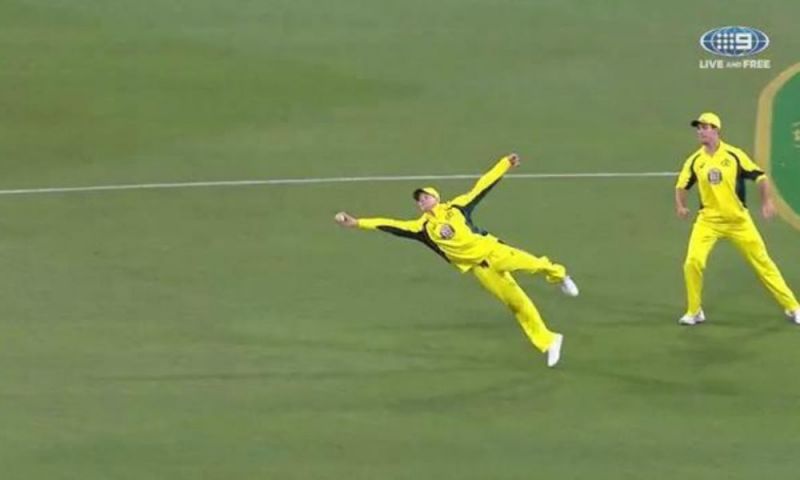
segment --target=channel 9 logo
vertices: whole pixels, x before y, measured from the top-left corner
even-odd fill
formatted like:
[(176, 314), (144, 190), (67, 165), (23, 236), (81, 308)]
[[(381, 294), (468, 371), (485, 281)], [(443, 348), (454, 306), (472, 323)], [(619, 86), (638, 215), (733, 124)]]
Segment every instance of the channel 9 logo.
[(742, 26), (727, 26), (713, 29), (703, 34), (700, 39), (700, 44), (704, 50), (714, 54), (729, 57), (740, 57), (754, 55), (764, 51), (769, 45), (769, 37), (763, 32), (755, 28)]

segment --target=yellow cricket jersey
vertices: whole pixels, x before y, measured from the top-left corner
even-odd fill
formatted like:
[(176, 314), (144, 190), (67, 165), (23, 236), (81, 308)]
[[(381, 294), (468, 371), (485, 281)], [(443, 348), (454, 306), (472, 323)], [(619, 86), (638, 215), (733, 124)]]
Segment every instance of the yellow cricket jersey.
[(686, 160), (677, 180), (676, 188), (688, 190), (697, 183), (701, 203), (699, 217), (712, 222), (726, 223), (744, 221), (748, 215), (746, 205), (744, 180), (748, 179), (759, 182), (766, 179), (765, 174), (743, 150), (721, 141), (714, 155), (709, 155), (703, 146), (692, 154)]
[(484, 197), (499, 181), (511, 166), (508, 157), (502, 157), (495, 166), (481, 177), (470, 191), (447, 202), (440, 203), (433, 209), (415, 220), (398, 220), (383, 218), (363, 218), (358, 220), (358, 226), (363, 229), (372, 230), (376, 229), (399, 236), (417, 240), (425, 244), (464, 273), (480, 263), (499, 245), (499, 240), (486, 231), (476, 227), (472, 220), (473, 210)]

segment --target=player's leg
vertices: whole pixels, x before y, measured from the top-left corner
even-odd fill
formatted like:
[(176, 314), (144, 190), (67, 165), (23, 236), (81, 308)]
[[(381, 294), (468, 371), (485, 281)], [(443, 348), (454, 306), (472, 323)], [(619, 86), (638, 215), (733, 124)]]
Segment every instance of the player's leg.
[(780, 271), (768, 253), (763, 239), (751, 219), (747, 223), (731, 232), (731, 238), (738, 249), (751, 265), (762, 282), (785, 311), (793, 312), (799, 309), (800, 305), (791, 289), (787, 285)]
[(549, 330), (540, 315), (534, 304), (508, 272), (500, 272), (488, 266), (478, 266), (471, 270), (483, 287), (494, 295), (500, 300), (512, 311), (533, 345), (542, 352), (546, 352), (556, 340), (557, 334)]
[(550, 283), (560, 283), (567, 277), (566, 268), (562, 265), (551, 262), (548, 257), (537, 257), (523, 250), (504, 244), (499, 244), (489, 256), (488, 261), (493, 269), (503, 272), (523, 271), (532, 274), (543, 273), (546, 279)]
[(683, 268), (687, 297), (687, 312), (678, 322), (682, 324), (691, 325), (703, 321), (702, 304), (703, 276), (708, 256), (721, 234), (712, 226), (698, 218), (692, 229)]

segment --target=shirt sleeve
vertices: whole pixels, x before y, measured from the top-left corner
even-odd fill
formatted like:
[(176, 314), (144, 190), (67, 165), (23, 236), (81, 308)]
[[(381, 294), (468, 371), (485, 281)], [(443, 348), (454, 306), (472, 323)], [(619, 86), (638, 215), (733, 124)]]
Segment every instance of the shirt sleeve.
[(471, 209), (475, 207), (483, 198), (499, 181), (506, 172), (510, 169), (511, 165), (509, 158), (507, 156), (500, 159), (489, 171), (482, 175), (470, 191), (455, 198), (449, 203), (455, 206)]
[(374, 218), (360, 218), (357, 220), (358, 228), (366, 230), (378, 230), (398, 236), (408, 238), (418, 238), (422, 231), (424, 223), (423, 218), (415, 220), (400, 220), (376, 217)]
[(730, 153), (736, 158), (744, 178), (758, 182), (766, 179), (766, 176), (764, 172), (744, 151), (738, 149)]
[(685, 161), (682, 169), (679, 174), (675, 187), (677, 189), (690, 190), (696, 182), (697, 178), (694, 169), (694, 164), (699, 155), (700, 154), (694, 154)]

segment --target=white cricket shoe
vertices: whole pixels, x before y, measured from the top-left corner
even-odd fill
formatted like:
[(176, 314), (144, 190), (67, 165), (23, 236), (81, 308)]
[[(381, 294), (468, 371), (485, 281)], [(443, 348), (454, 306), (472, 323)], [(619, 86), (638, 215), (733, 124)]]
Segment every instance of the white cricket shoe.
[(566, 295), (572, 297), (576, 297), (579, 295), (579, 291), (578, 287), (574, 281), (567, 275), (562, 281), (560, 285), (562, 292)]
[(788, 318), (794, 323), (800, 325), (800, 309), (796, 309), (794, 310), (786, 310), (785, 313)]
[(693, 315), (687, 314), (683, 315), (678, 321), (679, 325), (692, 326), (697, 325), (703, 323), (706, 319), (703, 310), (701, 309), (698, 314)]
[(561, 350), (563, 343), (564, 336), (560, 334), (556, 334), (552, 343), (546, 352), (547, 358), (547, 366), (551, 368), (555, 366), (559, 362), (561, 354)]

